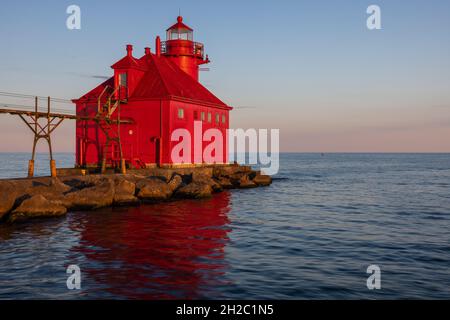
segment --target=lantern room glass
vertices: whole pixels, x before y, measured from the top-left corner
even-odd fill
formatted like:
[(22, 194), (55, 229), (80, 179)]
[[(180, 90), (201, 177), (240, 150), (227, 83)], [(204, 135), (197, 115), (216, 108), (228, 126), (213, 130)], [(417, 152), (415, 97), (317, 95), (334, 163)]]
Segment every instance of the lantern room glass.
[(168, 31), (167, 32), (167, 40), (184, 40), (193, 41), (193, 32), (190, 30), (182, 28), (178, 29), (172, 29)]

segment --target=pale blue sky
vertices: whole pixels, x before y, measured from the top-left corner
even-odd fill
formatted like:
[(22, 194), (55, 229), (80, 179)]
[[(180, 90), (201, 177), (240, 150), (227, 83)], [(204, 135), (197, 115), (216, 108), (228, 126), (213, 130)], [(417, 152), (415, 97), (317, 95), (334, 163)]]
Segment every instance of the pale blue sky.
[[(124, 55), (126, 43), (134, 44), (136, 57), (142, 54), (146, 45), (154, 48), (154, 37), (159, 34), (164, 37), (165, 29), (174, 23), (180, 8), (185, 23), (194, 28), (196, 40), (204, 43), (212, 61), (209, 72), (202, 73), (201, 81), (220, 98), (237, 108), (232, 114), (232, 127), (280, 128), (283, 151), (342, 151), (450, 151), (450, 1), (317, 0), (313, 1), (95, 1), (17, 1), (2, 3), (0, 14), (0, 91), (16, 92), (66, 98), (77, 98), (103, 80), (93, 76), (110, 76), (110, 66)], [(31, 137), (22, 123), (10, 116), (0, 115), (0, 151), (30, 151)], [(55, 133), (55, 151), (72, 151), (74, 147), (74, 124), (68, 122)], [(82, 30), (70, 31), (65, 27), (67, 5), (78, 4), (82, 11)], [(370, 31), (366, 28), (366, 9), (371, 4), (380, 5), (382, 14), (382, 30)]]

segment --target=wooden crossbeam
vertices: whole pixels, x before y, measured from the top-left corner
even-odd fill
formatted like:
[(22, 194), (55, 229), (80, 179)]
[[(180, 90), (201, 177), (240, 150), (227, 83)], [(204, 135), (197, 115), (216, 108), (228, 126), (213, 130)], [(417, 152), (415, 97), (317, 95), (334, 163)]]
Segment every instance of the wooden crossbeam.
[[(0, 114), (9, 114), (14, 115), (34, 117), (41, 118), (47, 118), (49, 114), (49, 116), (53, 118), (64, 119), (76, 120), (93, 121), (98, 120), (98, 117), (81, 116), (69, 114), (56, 113), (38, 112), (27, 110), (21, 110), (2, 108), (0, 106)], [(120, 124), (130, 124), (135, 123), (131, 120), (120, 120)], [(116, 120), (110, 120), (112, 124), (116, 124), (119, 122)]]

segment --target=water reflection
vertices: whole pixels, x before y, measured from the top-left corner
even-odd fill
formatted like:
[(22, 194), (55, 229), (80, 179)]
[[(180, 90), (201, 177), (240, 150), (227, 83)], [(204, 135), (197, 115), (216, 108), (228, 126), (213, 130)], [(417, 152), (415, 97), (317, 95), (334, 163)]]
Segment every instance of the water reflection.
[(87, 292), (102, 291), (102, 297), (107, 292), (115, 298), (163, 299), (192, 299), (209, 296), (207, 290), (222, 282), (222, 276), (227, 266), (224, 261), (224, 248), (228, 241), (229, 223), (227, 214), (230, 210), (230, 193), (224, 192), (209, 200), (199, 201), (181, 201), (130, 208), (101, 213), (86, 214), (84, 219), (74, 219), (69, 225), (72, 230), (80, 233), (80, 243), (72, 248), (70, 256), (78, 260), (81, 253), (84, 257), (83, 274), (83, 285)]

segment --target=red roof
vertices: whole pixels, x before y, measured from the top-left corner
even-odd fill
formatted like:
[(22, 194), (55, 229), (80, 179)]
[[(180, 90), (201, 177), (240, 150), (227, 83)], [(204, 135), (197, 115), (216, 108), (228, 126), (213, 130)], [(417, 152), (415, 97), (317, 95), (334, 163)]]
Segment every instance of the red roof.
[(133, 57), (128, 55), (126, 56), (111, 66), (111, 68), (115, 69), (119, 69), (136, 68), (141, 68), (141, 65), (139, 61)]
[(169, 28), (165, 31), (167, 31), (175, 29), (186, 29), (190, 31), (193, 31), (193, 29), (189, 27), (182, 22), (183, 20), (184, 19), (180, 16), (178, 16), (177, 19), (177, 23), (173, 25)]
[(130, 98), (136, 99), (157, 98), (176, 98), (183, 99), (189, 102), (205, 103), (224, 108), (229, 108), (228, 106), (197, 81), (183, 71), (174, 63), (168, 58), (164, 56), (158, 57), (152, 54), (142, 57), (140, 61), (146, 64), (148, 69)]
[[(221, 108), (233, 109), (218, 98), (201, 84), (186, 73), (167, 57), (163, 56), (158, 57), (153, 54), (148, 54), (139, 59), (132, 58), (127, 56), (112, 66), (115, 68), (129, 66), (135, 67), (145, 71), (145, 73), (129, 97), (130, 101), (134, 100), (159, 99), (176, 99), (191, 103), (203, 104)], [(107, 86), (114, 87), (114, 78), (112, 77), (83, 96), (78, 100), (97, 100), (100, 95)]]

